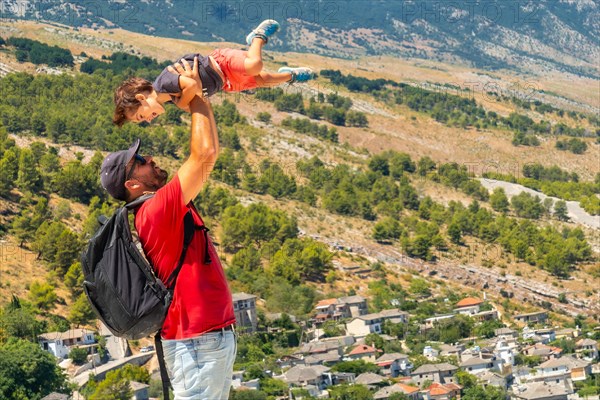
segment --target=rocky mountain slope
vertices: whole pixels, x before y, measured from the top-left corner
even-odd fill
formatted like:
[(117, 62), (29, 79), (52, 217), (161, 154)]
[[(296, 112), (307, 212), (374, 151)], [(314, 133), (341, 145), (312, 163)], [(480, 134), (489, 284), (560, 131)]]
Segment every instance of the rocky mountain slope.
[(1, 4), (3, 17), (51, 21), (77, 27), (118, 28), (164, 37), (185, 38), (201, 41), (239, 41), (259, 20), (273, 17), (282, 23), (282, 32), (273, 42), (278, 50), (290, 50), (345, 57), (388, 54), (403, 57), (418, 57), (438, 60), (466, 62), (477, 67), (544, 73), (558, 71), (593, 77), (599, 77), (598, 62), (600, 55), (600, 6), (593, 0), (485, 1), (382, 0), (324, 1), (302, 0), (296, 2), (242, 1), (211, 2), (188, 0), (177, 1), (165, 0), (78, 2), (62, 0), (31, 1), (5, 0)]

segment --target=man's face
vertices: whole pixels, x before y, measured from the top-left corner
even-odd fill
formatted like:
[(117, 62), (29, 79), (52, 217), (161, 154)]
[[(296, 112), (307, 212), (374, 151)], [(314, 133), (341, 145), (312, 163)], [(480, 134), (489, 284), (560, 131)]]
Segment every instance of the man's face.
[(150, 122), (157, 117), (165, 112), (164, 107), (153, 97), (143, 96), (143, 99), (139, 99), (141, 104), (135, 112), (128, 114), (128, 119), (132, 122), (137, 123), (146, 122)]
[(155, 191), (162, 187), (167, 183), (168, 173), (158, 167), (151, 156), (147, 156), (143, 157), (136, 154), (136, 155), (132, 160), (126, 171), (127, 180), (135, 180), (144, 186), (145, 191)]

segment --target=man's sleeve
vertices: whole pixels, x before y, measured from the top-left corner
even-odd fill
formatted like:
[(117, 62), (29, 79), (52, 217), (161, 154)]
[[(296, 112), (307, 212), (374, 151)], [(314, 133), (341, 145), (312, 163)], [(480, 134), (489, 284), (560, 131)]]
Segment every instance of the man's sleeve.
[(159, 93), (171, 93), (169, 94), (180, 93), (182, 90), (179, 84), (179, 77), (181, 75), (169, 72), (166, 67), (156, 79), (153, 84), (154, 89)]

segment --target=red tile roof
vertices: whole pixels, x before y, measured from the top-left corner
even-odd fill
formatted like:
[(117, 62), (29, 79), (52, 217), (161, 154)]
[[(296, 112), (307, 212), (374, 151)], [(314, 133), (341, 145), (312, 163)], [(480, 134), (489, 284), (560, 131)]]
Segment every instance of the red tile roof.
[(315, 308), (324, 307), (334, 304), (338, 301), (337, 300), (336, 298), (332, 298), (328, 299), (325, 299), (320, 301), (316, 304)]
[(452, 392), (461, 390), (463, 388), (459, 385), (453, 384), (451, 383), (443, 385), (444, 384), (437, 383), (433, 383), (425, 390), (429, 391), (430, 396), (439, 396), (448, 394)]
[(466, 307), (478, 305), (483, 303), (483, 300), (478, 299), (469, 297), (470, 298), (465, 298), (459, 301), (456, 306), (459, 307)]
[(348, 354), (351, 355), (355, 355), (372, 353), (376, 353), (380, 351), (374, 347), (366, 345), (360, 345), (356, 347)]
[(402, 383), (398, 383), (394, 386), (397, 386), (401, 388), (404, 392), (404, 393), (409, 395), (419, 391), (419, 388), (412, 386), (407, 385)]

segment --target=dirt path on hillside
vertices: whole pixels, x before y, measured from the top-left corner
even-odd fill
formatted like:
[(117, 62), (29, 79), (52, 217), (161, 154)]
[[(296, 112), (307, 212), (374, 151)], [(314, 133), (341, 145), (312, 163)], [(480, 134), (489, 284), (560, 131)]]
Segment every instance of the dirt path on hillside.
[[(491, 179), (481, 178), (479, 180), (483, 186), (491, 192), (498, 187), (503, 188), (509, 198), (517, 195), (522, 192), (526, 192), (534, 196), (538, 196), (543, 201), (547, 198), (551, 198), (554, 202), (562, 200), (558, 198), (549, 196), (519, 184)], [(600, 229), (600, 216), (594, 216), (589, 214), (580, 206), (579, 202), (573, 201), (566, 201), (568, 211), (568, 215), (571, 221), (578, 224), (582, 224), (595, 229)]]

